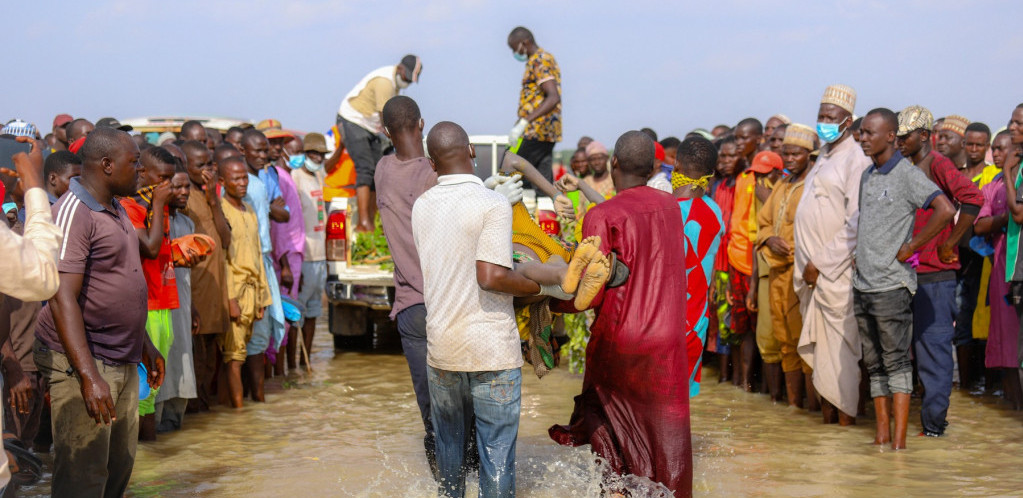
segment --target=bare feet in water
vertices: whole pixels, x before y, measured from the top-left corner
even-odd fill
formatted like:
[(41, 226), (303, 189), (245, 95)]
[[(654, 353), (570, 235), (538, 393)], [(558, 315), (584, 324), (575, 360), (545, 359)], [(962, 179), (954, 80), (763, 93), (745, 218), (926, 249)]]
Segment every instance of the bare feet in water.
[(596, 296), (603, 287), (610, 275), (610, 262), (608, 258), (598, 252), (598, 256), (587, 265), (585, 273), (578, 287), (574, 304), (577, 310), (582, 310), (587, 309)]
[(561, 285), (562, 289), (567, 293), (572, 294), (576, 292), (584, 271), (595, 258), (602, 256), (599, 249), (602, 239), (598, 236), (591, 236), (579, 243), (565, 272)]

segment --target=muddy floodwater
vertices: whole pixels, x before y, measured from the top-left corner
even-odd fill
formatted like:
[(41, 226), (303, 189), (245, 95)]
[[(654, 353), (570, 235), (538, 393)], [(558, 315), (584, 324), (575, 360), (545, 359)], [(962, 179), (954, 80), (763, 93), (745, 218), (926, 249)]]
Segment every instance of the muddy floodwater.
[[(183, 431), (159, 436), (159, 442), (140, 444), (129, 496), (259, 496), (300, 498), (326, 496), (388, 496), (429, 497), (437, 495), (422, 450), (422, 428), (404, 357), (399, 354), (334, 353), (326, 328), (321, 325), (314, 348), (312, 373), (269, 382), (266, 404), (249, 403), (239, 411), (221, 408), (212, 413), (187, 416)], [(869, 444), (873, 436), (873, 418), (860, 416), (857, 426), (843, 428), (819, 424), (819, 415), (771, 404), (765, 395), (743, 393), (729, 384), (716, 384), (716, 372), (705, 370), (703, 392), (691, 402), (694, 458), (694, 494), (701, 496), (846, 496), (1023, 495), (1023, 416), (1005, 409), (994, 397), (973, 398), (957, 391), (953, 395), (946, 438), (919, 438), (918, 401), (914, 400), (907, 451), (895, 452)], [(517, 495), (535, 497), (599, 496), (600, 470), (587, 449), (556, 446), (546, 435), (549, 425), (567, 422), (583, 378), (562, 368), (539, 381), (528, 367), (523, 373), (522, 411), (517, 450)], [(25, 496), (45, 496), (49, 488), (46, 481), (23, 491)], [(466, 496), (477, 495), (474, 485)]]

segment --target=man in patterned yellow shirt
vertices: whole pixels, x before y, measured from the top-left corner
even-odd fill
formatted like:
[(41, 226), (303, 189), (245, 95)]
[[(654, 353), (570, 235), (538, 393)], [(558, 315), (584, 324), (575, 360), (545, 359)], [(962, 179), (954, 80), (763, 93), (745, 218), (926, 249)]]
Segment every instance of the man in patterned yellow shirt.
[[(537, 45), (531, 32), (523, 27), (517, 27), (509, 34), (507, 42), (516, 59), (526, 64), (518, 106), (518, 120), (509, 134), (509, 142), (514, 152), (536, 167), (548, 182), (553, 183), (552, 156), (554, 145), (562, 139), (561, 107), (560, 89), (561, 85), (560, 70), (553, 56)], [(531, 184), (525, 183), (524, 188), (533, 188)]]

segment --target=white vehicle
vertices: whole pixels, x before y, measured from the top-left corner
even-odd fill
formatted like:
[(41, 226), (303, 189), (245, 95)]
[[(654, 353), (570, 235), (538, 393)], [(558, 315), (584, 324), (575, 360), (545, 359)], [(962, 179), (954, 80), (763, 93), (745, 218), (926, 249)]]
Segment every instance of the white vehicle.
[[(388, 318), (394, 298), (393, 272), (384, 270), (377, 266), (354, 265), (350, 263), (350, 248), (354, 239), (353, 227), (357, 224), (354, 198), (334, 198), (329, 202), (326, 234), (328, 271), (326, 293), (329, 303), (329, 330), (334, 336), (335, 347), (341, 349), (400, 348), (396, 326)], [(500, 152), (507, 148), (507, 136), (478, 135), (469, 137), (476, 150), (476, 173), (482, 180), (498, 173)], [(553, 219), (553, 202), (547, 197), (536, 198), (532, 191), (527, 191), (525, 201), (528, 208), (532, 204), (548, 218)]]
[(124, 125), (131, 125), (133, 129), (142, 133), (151, 132), (179, 132), (182, 124), (190, 120), (197, 120), (205, 127), (225, 132), (230, 128), (236, 126), (252, 126), (253, 122), (242, 119), (222, 117), (167, 116), (160, 116), (156, 117), (146, 117), (126, 119), (120, 122)]

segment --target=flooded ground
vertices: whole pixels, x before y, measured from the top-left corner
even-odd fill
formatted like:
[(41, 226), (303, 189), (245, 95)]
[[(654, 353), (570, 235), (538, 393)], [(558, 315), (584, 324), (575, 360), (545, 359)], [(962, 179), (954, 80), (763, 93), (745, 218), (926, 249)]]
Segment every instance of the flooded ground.
[[(422, 428), (403, 355), (395, 354), (334, 353), (325, 327), (320, 327), (313, 357), (313, 374), (273, 383), (265, 404), (250, 403), (237, 412), (228, 409), (187, 417), (184, 431), (161, 436), (157, 443), (140, 444), (130, 492), (130, 496), (391, 496), (428, 497), (437, 495), (422, 453)], [(771, 404), (765, 395), (743, 393), (727, 384), (708, 383), (692, 404), (692, 429), (694, 440), (694, 493), (705, 496), (731, 496), (1019, 495), (1023, 490), (1023, 416), (1003, 408), (995, 398), (975, 398), (954, 392), (947, 436), (939, 439), (910, 437), (908, 450), (898, 453), (869, 444), (873, 436), (873, 419), (861, 416), (856, 427), (821, 426), (818, 415)], [(554, 497), (599, 495), (599, 471), (587, 449), (559, 447), (546, 436), (549, 425), (567, 422), (582, 379), (560, 368), (541, 381), (525, 370), (520, 431), (517, 450), (518, 496)], [(24, 491), (27, 496), (46, 495), (49, 486), (45, 482)], [(918, 408), (915, 404), (910, 426), (911, 434), (919, 433)], [(717, 379), (709, 369), (703, 378)]]

